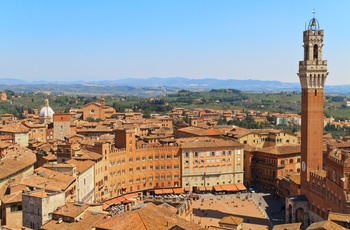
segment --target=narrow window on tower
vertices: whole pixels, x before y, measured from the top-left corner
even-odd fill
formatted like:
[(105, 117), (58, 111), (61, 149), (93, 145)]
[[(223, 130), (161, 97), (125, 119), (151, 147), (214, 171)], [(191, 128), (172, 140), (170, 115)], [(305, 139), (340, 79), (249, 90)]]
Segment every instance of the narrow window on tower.
[(313, 55), (314, 53), (313, 57), (313, 60), (318, 60), (318, 45), (315, 44), (314, 46)]
[(305, 55), (304, 59), (307, 60), (309, 59), (309, 47), (307, 44), (305, 50)]
[(315, 91), (315, 96), (317, 96), (317, 88)]

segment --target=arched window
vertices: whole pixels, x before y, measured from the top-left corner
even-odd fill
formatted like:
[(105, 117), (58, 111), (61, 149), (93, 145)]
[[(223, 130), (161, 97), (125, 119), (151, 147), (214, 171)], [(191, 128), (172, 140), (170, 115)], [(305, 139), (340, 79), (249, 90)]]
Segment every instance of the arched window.
[(314, 45), (313, 56), (313, 60), (318, 60), (318, 45), (316, 44)]

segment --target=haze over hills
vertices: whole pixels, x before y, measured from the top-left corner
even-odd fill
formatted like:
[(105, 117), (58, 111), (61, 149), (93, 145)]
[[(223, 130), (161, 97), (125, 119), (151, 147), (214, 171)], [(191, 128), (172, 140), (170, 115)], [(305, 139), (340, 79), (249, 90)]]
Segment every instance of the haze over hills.
[[(246, 79), (245, 80), (227, 79), (225, 80), (209, 78), (199, 79), (192, 79), (180, 77), (162, 78), (153, 77), (144, 79), (137, 78), (133, 78), (114, 80), (84, 81), (74, 81), (70, 82), (56, 81), (30, 81), (8, 78), (4, 78), (0, 79), (0, 89), (10, 89), (16, 91), (22, 91), (47, 90), (54, 91), (54, 89), (61, 91), (67, 90), (68, 91), (82, 92), (89, 88), (89, 92), (101, 91), (111, 93), (112, 90), (116, 94), (126, 94), (130, 95), (130, 93), (125, 93), (125, 91), (147, 91), (151, 95), (156, 91), (155, 95), (167, 93), (181, 89), (196, 90), (205, 90), (225, 88), (229, 88), (236, 89), (248, 92), (268, 92), (291, 91), (295, 91), (300, 92), (300, 82), (294, 82), (268, 81)], [(325, 92), (335, 94), (350, 94), (350, 84), (346, 85), (337, 85), (325, 86)], [(137, 93), (134, 95), (145, 96), (149, 94)]]

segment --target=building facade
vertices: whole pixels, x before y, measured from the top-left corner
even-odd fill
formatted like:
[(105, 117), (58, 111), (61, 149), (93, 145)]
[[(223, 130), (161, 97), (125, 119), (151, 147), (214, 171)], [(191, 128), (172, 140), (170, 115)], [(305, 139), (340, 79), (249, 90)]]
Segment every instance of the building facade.
[(230, 140), (211, 138), (185, 138), (177, 140), (177, 142), (181, 147), (182, 183), (184, 187), (189, 187), (189, 191), (197, 192), (204, 186), (212, 187), (216, 185), (231, 184), (243, 184), (243, 180), (244, 154), (243, 145), (237, 142)]

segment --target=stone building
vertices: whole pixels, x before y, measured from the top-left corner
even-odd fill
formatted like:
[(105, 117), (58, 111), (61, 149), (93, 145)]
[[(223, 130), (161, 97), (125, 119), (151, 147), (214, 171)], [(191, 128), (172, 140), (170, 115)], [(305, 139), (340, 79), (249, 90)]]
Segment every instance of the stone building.
[(114, 114), (116, 114), (116, 112), (114, 108), (109, 106), (106, 106), (104, 97), (101, 97), (101, 99), (99, 103), (97, 102), (92, 102), (85, 105), (84, 104), (83, 111), (83, 119), (86, 120), (87, 120), (88, 118), (106, 120), (104, 119), (109, 118)]
[(243, 172), (244, 162), (243, 145), (232, 140), (227, 139), (205, 138), (185, 138), (181, 139), (178, 139), (177, 142), (181, 149), (182, 183), (184, 187), (188, 187), (190, 191), (196, 192), (208, 190), (211, 191), (214, 186), (228, 184), (243, 184)]
[(22, 208), (23, 206), (22, 214), (23, 226), (33, 229), (40, 229), (41, 226), (46, 223), (52, 219), (54, 210), (58, 209), (65, 204), (65, 196), (64, 192), (56, 192), (48, 191), (44, 189), (40, 189), (33, 191), (22, 193)]
[(71, 118), (70, 114), (64, 113), (55, 113), (57, 114), (53, 114), (53, 129), (54, 133), (53, 134), (54, 139), (58, 139), (61, 140), (70, 135), (71, 133), (71, 127), (70, 129), (71, 123)]

